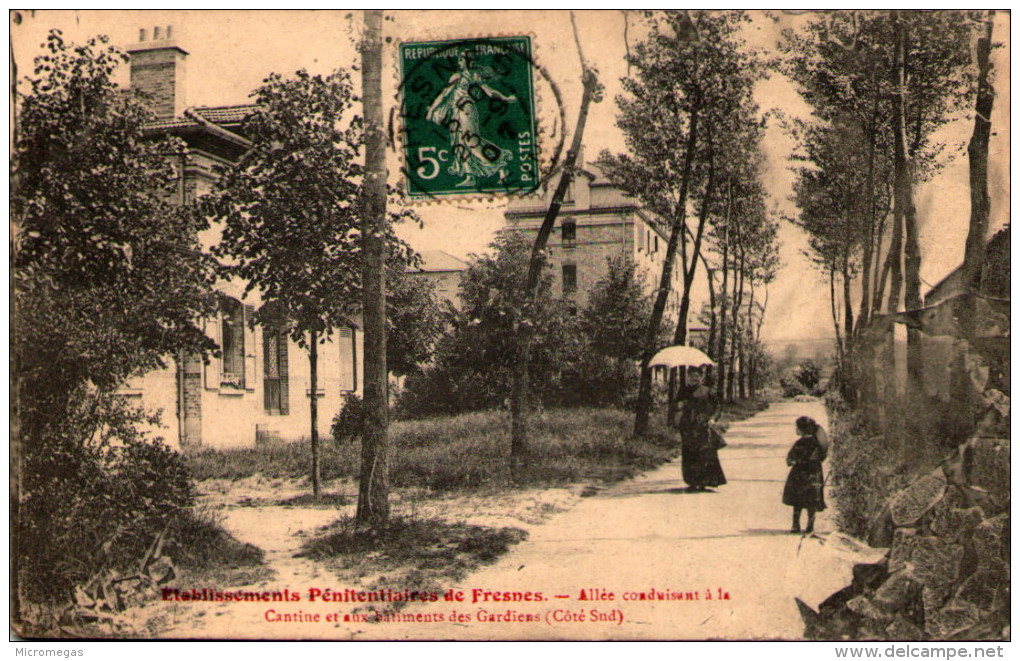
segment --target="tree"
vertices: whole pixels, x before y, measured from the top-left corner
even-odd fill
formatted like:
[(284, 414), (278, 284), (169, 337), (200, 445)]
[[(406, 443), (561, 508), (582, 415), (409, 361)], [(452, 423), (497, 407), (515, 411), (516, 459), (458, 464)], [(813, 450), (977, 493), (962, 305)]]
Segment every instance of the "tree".
[[(545, 267), (545, 248), (566, 194), (574, 177), (577, 157), (580, 152), (590, 104), (602, 101), (603, 86), (599, 83), (596, 69), (590, 66), (584, 57), (573, 13), (570, 17), (582, 70), (582, 95), (577, 122), (573, 134), (571, 145), (563, 162), (561, 175), (531, 250), (525, 285), (527, 296), (522, 304), (529, 307), (540, 304), (538, 298), (541, 287), (542, 272)], [(514, 333), (518, 339), (517, 355), (510, 395), (511, 421), (511, 472), (515, 477), (527, 462), (527, 444), (525, 422), (525, 403), (533, 335), (527, 323), (518, 323)], [(522, 306), (519, 315), (522, 320), (532, 314)]]
[(391, 269), (388, 276), (387, 325), (387, 368), (391, 373), (402, 376), (415, 372), (432, 359), (435, 344), (445, 327), (445, 316), (437, 298), (434, 285), (426, 280), (405, 272), (401, 269)]
[(388, 488), (388, 422), (386, 306), (387, 217), (386, 146), (383, 123), (382, 76), (382, 28), (383, 16), (381, 10), (364, 10), (365, 37), (361, 45), (362, 61), (362, 97), (365, 120), (365, 183), (360, 200), (362, 219), (361, 231), (364, 317), (365, 326), (364, 369), (365, 399), (365, 424), (362, 437), (361, 477), (356, 517), (360, 524), (374, 526), (387, 522), (389, 515)]
[[(905, 293), (904, 305), (909, 311), (920, 308), (920, 257), (913, 187), (940, 170), (946, 164), (939, 145), (930, 139), (960, 108), (968, 85), (969, 30), (963, 13), (954, 11), (910, 12), (882, 10), (860, 11), (834, 11), (809, 23), (803, 34), (789, 34), (787, 70), (813, 108), (821, 128), (830, 137), (857, 132), (860, 137), (845, 141), (844, 153), (851, 158), (833, 159), (832, 166), (819, 165), (827, 178), (843, 181), (841, 196), (852, 190), (855, 201), (839, 210), (837, 204), (830, 204), (829, 217), (845, 216), (848, 223), (837, 258), (848, 264), (860, 253), (860, 274), (852, 273), (853, 268), (843, 268), (845, 341), (849, 344), (871, 314), (881, 309), (885, 297), (888, 312), (899, 311), (901, 291)], [(919, 331), (908, 329), (908, 371), (916, 385), (920, 381)], [(891, 192), (894, 199), (892, 234), (885, 264), (879, 258), (888, 206), (880, 201)], [(849, 297), (853, 278), (860, 279), (861, 302), (857, 325), (853, 325)], [(839, 270), (839, 263), (822, 266), (831, 271)], [(832, 261), (832, 255), (824, 255), (822, 262)], [(832, 247), (831, 237), (821, 243)], [(862, 157), (858, 146), (867, 145)], [(882, 190), (891, 179), (892, 189)]]
[[(741, 12), (702, 12), (695, 26), (684, 12), (668, 12), (651, 18), (649, 39), (637, 45), (628, 59), (636, 74), (623, 80), (627, 95), (616, 99), (620, 110), (617, 123), (624, 133), (630, 154), (614, 156), (604, 152), (600, 160), (611, 180), (639, 199), (670, 229), (664, 263), (645, 338), (634, 432), (637, 436), (646, 434), (652, 401), (650, 360), (656, 351), (678, 251), (682, 250), (685, 281), (692, 280), (707, 220), (707, 212), (700, 214), (696, 229), (689, 230), (687, 220), (690, 194), (700, 190), (710, 206), (715, 184), (713, 163), (701, 156), (711, 156), (713, 141), (723, 139), (722, 132), (714, 133), (717, 124), (746, 105), (754, 82), (763, 74), (757, 56), (740, 48), (738, 30), (747, 17)], [(708, 167), (694, 167), (698, 162), (709, 162)], [(689, 305), (689, 285), (683, 295)], [(688, 231), (693, 239), (688, 245)]]
[[(222, 237), (214, 252), (230, 260), (223, 273), (246, 281), (246, 292), (258, 289), (264, 301), (274, 304), (255, 313), (255, 322), (262, 322), (271, 307), (274, 317), (282, 318), (292, 339), (308, 351), (312, 393), (317, 391), (318, 345), (328, 340), (336, 327), (348, 323), (360, 308), (362, 248), (360, 244), (361, 226), (357, 206), (363, 169), (358, 162), (362, 137), (362, 118), (349, 115), (353, 105), (351, 75), (342, 68), (325, 77), (300, 70), (290, 80), (272, 73), (252, 95), (260, 110), (247, 119), (244, 130), (253, 145), (251, 150), (223, 174), (213, 195), (206, 199), (206, 207), (223, 225)], [(312, 461), (311, 476), (314, 497), (319, 497), (318, 398), (310, 397)], [(399, 246), (391, 233), (387, 240)]]
[(530, 401), (554, 402), (563, 374), (581, 350), (577, 326), (564, 301), (551, 297), (552, 277), (548, 263), (544, 266), (533, 305), (525, 305), (527, 294), (525, 287), (531, 250), (531, 242), (518, 232), (506, 231), (497, 235), (486, 254), (469, 256), (469, 265), (461, 277), (460, 287), (461, 309), (452, 316), (449, 330), (436, 343), (434, 363), (409, 376), (398, 404), (402, 411), (409, 415), (450, 414), (504, 405), (513, 380), (518, 352), (517, 327), (526, 323), (532, 335), (530, 352), (533, 360), (526, 389)]
[(651, 307), (650, 300), (645, 294), (641, 275), (633, 261), (611, 257), (607, 262), (607, 273), (592, 288), (587, 304), (581, 314), (583, 329), (592, 350), (620, 362), (638, 360), (643, 347), (641, 335), (647, 325)]
[(995, 93), (991, 78), (992, 68), (991, 58), (993, 26), (995, 13), (992, 9), (984, 18), (984, 33), (979, 36), (976, 50), (978, 71), (975, 95), (975, 112), (973, 133), (968, 147), (971, 202), (971, 215), (965, 248), (964, 275), (968, 296), (966, 304), (968, 308), (961, 318), (967, 338), (974, 338), (977, 315), (976, 296), (981, 288), (986, 236), (988, 229), (990, 206), (988, 187), (988, 154), (991, 135), (991, 118)]
[(65, 42), (59, 31), (52, 31), (18, 108), (18, 132), (12, 150), (12, 353), (15, 417), (20, 423), (14, 446), (14, 563), (26, 557), (21, 533), (32, 535), (33, 552), (45, 559), (33, 565), (34, 584), (44, 591), (65, 591), (68, 566), (95, 572), (112, 558), (97, 553), (103, 542), (121, 552), (127, 540), (146, 533), (158, 517), (170, 517), (188, 502), (186, 483), (175, 495), (162, 490), (114, 503), (109, 494), (122, 491), (124, 476), (139, 470), (164, 481), (167, 490), (177, 489), (180, 458), (162, 446), (142, 438), (135, 423), (159, 418), (125, 406), (114, 393), (127, 380), (167, 366), (169, 358), (185, 351), (203, 355), (215, 349), (196, 323), (209, 309), (215, 261), (200, 252), (196, 234), (206, 223), (174, 203), (180, 174), (172, 167), (185, 148), (178, 140), (148, 136), (144, 127), (155, 118), (141, 102), (116, 88), (114, 71), (127, 58), (99, 36), (79, 46)]

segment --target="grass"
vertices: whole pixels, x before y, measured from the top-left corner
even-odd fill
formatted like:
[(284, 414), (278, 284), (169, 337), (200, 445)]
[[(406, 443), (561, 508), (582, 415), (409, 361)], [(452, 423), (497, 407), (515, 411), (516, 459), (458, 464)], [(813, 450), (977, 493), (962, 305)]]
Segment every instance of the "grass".
[(175, 525), (166, 545), (166, 551), (173, 559), (177, 567), (187, 573), (187, 581), (196, 584), (233, 585), (246, 585), (270, 578), (271, 571), (265, 565), (263, 551), (254, 545), (240, 542), (223, 529), (217, 514), (210, 510), (197, 508), (186, 513)]
[[(321, 561), (342, 580), (355, 585), (371, 578), (364, 590), (378, 590), (398, 586), (401, 591), (424, 593), (441, 593), (450, 582), (461, 580), (479, 566), (492, 563), (509, 550), (510, 546), (527, 538), (527, 532), (516, 528), (495, 528), (429, 519), (421, 520), (408, 517), (394, 518), (384, 528), (360, 529), (352, 519), (344, 519), (331, 526), (324, 536), (307, 542), (299, 555)], [(410, 602), (404, 601), (380, 602), (368, 607), (385, 613), (399, 610)]]
[[(614, 482), (659, 465), (676, 456), (679, 448), (676, 438), (659, 424), (647, 438), (632, 439), (633, 413), (612, 409), (558, 409), (546, 411), (529, 419), (529, 466), (521, 480), (527, 486), (553, 486), (587, 481)], [(439, 492), (510, 487), (509, 463), (509, 414), (495, 410), (421, 420), (396, 422), (390, 428), (390, 473), (392, 486), (424, 488)], [(215, 478), (240, 479), (259, 473), (268, 478), (294, 478), (309, 474), (310, 452), (308, 441), (252, 448), (204, 451), (187, 457), (192, 476), (198, 480)], [(330, 438), (321, 443), (321, 468), (323, 480), (357, 476), (360, 459), (360, 444), (354, 443), (337, 444)]]

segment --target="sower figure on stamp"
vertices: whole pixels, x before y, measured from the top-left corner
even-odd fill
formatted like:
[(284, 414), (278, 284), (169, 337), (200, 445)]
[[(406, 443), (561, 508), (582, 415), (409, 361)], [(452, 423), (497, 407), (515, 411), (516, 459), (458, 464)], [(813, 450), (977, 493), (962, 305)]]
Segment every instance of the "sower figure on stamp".
[(795, 421), (799, 438), (788, 452), (787, 465), (791, 467), (783, 492), (783, 504), (794, 507), (791, 533), (801, 533), (800, 520), (801, 509), (806, 509), (808, 513), (806, 533), (813, 533), (816, 512), (825, 510), (824, 493), (824, 480), (822, 464), (827, 454), (828, 443), (824, 432), (814, 419), (803, 415)]
[(458, 70), (450, 78), (446, 86), (437, 96), (428, 109), (426, 119), (449, 130), (451, 145), (451, 164), (448, 171), (452, 174), (466, 177), (457, 187), (475, 186), (475, 178), (486, 178), (498, 173), (502, 182), (506, 177), (506, 167), (513, 158), (512, 152), (504, 150), (481, 136), (481, 124), (476, 103), (486, 97), (509, 104), (518, 100), (512, 95), (506, 95), (491, 87), (488, 82), (497, 77), (491, 67), (474, 68), (471, 64), (469, 52), (463, 51), (457, 56)]
[(688, 374), (690, 394), (683, 403), (679, 422), (681, 437), (682, 474), (689, 491), (704, 491), (709, 487), (716, 487), (727, 483), (718, 457), (719, 438), (710, 427), (710, 422), (720, 413), (720, 407), (711, 387), (712, 383), (710, 375), (705, 375), (700, 369), (691, 369)]

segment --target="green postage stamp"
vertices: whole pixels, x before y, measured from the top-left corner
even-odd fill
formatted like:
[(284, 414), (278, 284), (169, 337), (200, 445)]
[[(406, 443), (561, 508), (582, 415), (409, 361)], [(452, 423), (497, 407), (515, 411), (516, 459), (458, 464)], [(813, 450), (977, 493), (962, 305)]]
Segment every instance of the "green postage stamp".
[(535, 190), (539, 182), (533, 71), (530, 37), (522, 36), (400, 44), (399, 52), (405, 169), (409, 195), (416, 198), (485, 193), (527, 193)]

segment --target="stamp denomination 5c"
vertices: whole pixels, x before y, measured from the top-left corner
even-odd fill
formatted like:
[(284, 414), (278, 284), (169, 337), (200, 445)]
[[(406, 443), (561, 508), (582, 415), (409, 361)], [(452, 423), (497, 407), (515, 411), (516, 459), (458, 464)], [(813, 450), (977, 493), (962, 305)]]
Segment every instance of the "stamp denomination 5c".
[(539, 181), (533, 72), (530, 37), (523, 36), (436, 42), (404, 43), (399, 48), (405, 169), (409, 195), (413, 197), (447, 196), (468, 194), (525, 193), (535, 190)]

